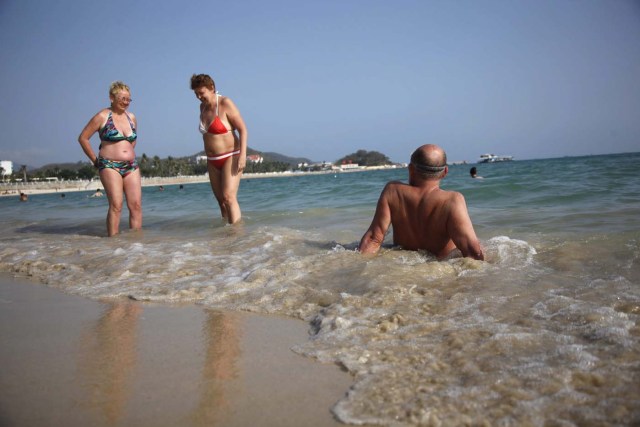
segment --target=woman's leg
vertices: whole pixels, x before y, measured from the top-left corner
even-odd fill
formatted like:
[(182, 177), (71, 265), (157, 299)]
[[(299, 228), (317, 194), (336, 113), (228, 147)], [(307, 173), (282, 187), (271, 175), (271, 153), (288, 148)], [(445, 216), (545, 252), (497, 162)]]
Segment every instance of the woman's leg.
[(119, 172), (113, 169), (106, 168), (100, 171), (100, 178), (108, 199), (109, 205), (106, 222), (107, 228), (108, 237), (118, 234), (119, 230), (119, 225), (123, 202), (123, 180)]
[(221, 171), (217, 169), (210, 163), (208, 163), (207, 167), (211, 186), (213, 192), (220, 209), (222, 218), (227, 219), (228, 217), (227, 211), (225, 206), (223, 203), (222, 193), (221, 176)]
[(129, 212), (129, 227), (133, 230), (140, 230), (142, 227), (142, 209), (141, 180), (140, 169), (136, 169), (136, 170), (128, 174), (123, 178), (124, 192), (126, 197), (126, 201)]
[(237, 195), (240, 183), (242, 173), (235, 174), (232, 172), (237, 170), (237, 166), (238, 156), (233, 155), (224, 165), (221, 172), (221, 182), (222, 202), (225, 207), (228, 214), (228, 224), (236, 224), (241, 218), (241, 211), (237, 199)]

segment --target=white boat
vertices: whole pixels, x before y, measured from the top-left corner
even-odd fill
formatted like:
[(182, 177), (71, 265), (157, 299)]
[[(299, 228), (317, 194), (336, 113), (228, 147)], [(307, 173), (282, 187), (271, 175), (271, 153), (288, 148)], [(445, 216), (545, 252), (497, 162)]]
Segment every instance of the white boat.
[(502, 162), (511, 161), (513, 160), (513, 156), (500, 156), (492, 154), (482, 154), (477, 162), (478, 163), (489, 163)]

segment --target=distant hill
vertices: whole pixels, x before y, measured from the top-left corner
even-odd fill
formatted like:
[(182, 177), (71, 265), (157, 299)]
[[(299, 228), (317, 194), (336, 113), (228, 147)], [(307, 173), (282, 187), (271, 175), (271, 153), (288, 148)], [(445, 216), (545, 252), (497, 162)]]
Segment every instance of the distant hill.
[(264, 157), (265, 160), (277, 162), (281, 162), (296, 166), (301, 163), (308, 163), (310, 164), (315, 162), (307, 158), (299, 157), (291, 157), (277, 153), (273, 152), (263, 152), (259, 154)]
[[(259, 155), (263, 157), (265, 161), (286, 163), (290, 165), (296, 166), (300, 163), (313, 163), (313, 161), (307, 158), (299, 157), (290, 157), (279, 153), (271, 152), (263, 152), (247, 147), (247, 155)], [(202, 151), (190, 157), (205, 155), (205, 151)]]
[(391, 160), (385, 155), (379, 152), (375, 151), (368, 151), (360, 149), (356, 152), (348, 155), (336, 161), (336, 164), (350, 163), (354, 163), (363, 166), (377, 166), (388, 165), (392, 164)]
[[(248, 155), (257, 154), (263, 157), (265, 161), (286, 163), (290, 165), (296, 166), (300, 163), (313, 163), (313, 161), (307, 158), (299, 157), (290, 157), (279, 153), (271, 152), (262, 152), (248, 147), (247, 152)], [(89, 161), (79, 161), (74, 163), (51, 163), (38, 167), (33, 167), (27, 166), (27, 171), (30, 173), (36, 173), (40, 171), (54, 170), (56, 169), (77, 171), (80, 169), (89, 165)], [(201, 151), (191, 156), (175, 157), (175, 159), (186, 158), (196, 158), (194, 157), (205, 155), (205, 151)], [(19, 170), (19, 166), (14, 165), (15, 171)]]
[(60, 170), (68, 170), (77, 171), (82, 168), (87, 166), (91, 164), (87, 161), (79, 161), (75, 163), (52, 163), (44, 165), (40, 167), (32, 168), (27, 166), (27, 171), (30, 173), (34, 172), (59, 169)]

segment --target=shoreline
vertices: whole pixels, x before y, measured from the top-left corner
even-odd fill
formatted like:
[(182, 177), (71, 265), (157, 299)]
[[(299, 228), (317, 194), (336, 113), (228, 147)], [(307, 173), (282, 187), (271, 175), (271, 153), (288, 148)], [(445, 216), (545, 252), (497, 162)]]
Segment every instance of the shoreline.
[(293, 353), (289, 347), (308, 339), (308, 325), (295, 319), (241, 312), (228, 312), (191, 305), (163, 305), (122, 299), (98, 301), (74, 295), (6, 273), (0, 273), (0, 359), (4, 374), (0, 376), (0, 401), (2, 425), (63, 425), (72, 427), (89, 425), (186, 426), (222, 425), (229, 426), (301, 426), (334, 427), (342, 425), (331, 412), (331, 408), (348, 390), (352, 383), (352, 377), (335, 365), (326, 365)]
[[(30, 195), (57, 193), (84, 192), (94, 192), (98, 189), (103, 189), (102, 182), (98, 179), (90, 181), (85, 180), (69, 181), (41, 182), (30, 182), (26, 184), (20, 183), (0, 183), (0, 197), (17, 197), (21, 192)], [(398, 169), (403, 168), (400, 166), (375, 166), (371, 167), (363, 167), (359, 169), (304, 172), (282, 172), (248, 173), (242, 175), (241, 179), (252, 179), (275, 178), (296, 177), (313, 175), (339, 174), (364, 172), (387, 169)], [(205, 183), (209, 182), (208, 174), (199, 175), (168, 177), (142, 177), (142, 187), (182, 185)]]

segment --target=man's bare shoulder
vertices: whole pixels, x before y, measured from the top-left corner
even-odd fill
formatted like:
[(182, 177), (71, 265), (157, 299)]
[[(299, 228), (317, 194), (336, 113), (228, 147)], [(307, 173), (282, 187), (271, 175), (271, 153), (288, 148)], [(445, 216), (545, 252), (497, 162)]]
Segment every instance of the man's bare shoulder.
[(395, 193), (403, 191), (407, 188), (410, 188), (410, 185), (400, 181), (389, 181), (385, 186), (382, 193), (384, 194)]
[(450, 190), (446, 190), (440, 189), (440, 192), (441, 196), (442, 196), (448, 200), (456, 202), (463, 201), (464, 201), (464, 197), (461, 192)]
[(445, 198), (446, 202), (445, 202), (448, 207), (450, 213), (457, 212), (466, 212), (467, 208), (466, 207), (466, 202), (464, 197), (462, 193), (455, 191), (448, 191)]
[(389, 181), (386, 185), (386, 187), (392, 187), (403, 186), (407, 186), (410, 185), (401, 181)]
[(465, 199), (462, 193), (455, 191), (448, 191), (450, 199), (455, 203), (465, 203)]

